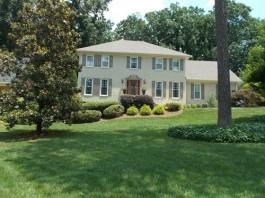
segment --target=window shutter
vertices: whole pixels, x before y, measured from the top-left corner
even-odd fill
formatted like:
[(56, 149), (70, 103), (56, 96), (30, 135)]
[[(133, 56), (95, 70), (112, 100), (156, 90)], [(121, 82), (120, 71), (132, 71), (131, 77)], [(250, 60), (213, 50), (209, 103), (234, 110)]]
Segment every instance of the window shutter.
[(82, 65), (85, 66), (86, 66), (86, 55), (82, 55)]
[(94, 66), (97, 67), (101, 67), (101, 56), (99, 55), (95, 55)]
[(201, 84), (201, 99), (204, 100), (205, 98), (205, 97), (204, 94), (205, 96), (204, 91), (204, 84)]
[(166, 87), (166, 81), (163, 81), (163, 98), (167, 97), (166, 96), (166, 89), (167, 85)]
[(218, 100), (218, 84), (216, 84), (216, 100)]
[(152, 58), (152, 69), (155, 70), (155, 66), (156, 60), (155, 58)]
[(85, 78), (81, 78), (81, 96), (84, 96), (85, 86)]
[(172, 70), (172, 59), (169, 59), (169, 70)]
[(163, 60), (163, 70), (167, 70), (167, 59), (165, 57)]
[(94, 78), (93, 81), (94, 81), (93, 94), (93, 95), (98, 96), (99, 96), (100, 90), (100, 79), (98, 78)]
[(112, 94), (112, 79), (107, 80), (109, 81), (108, 92), (108, 96), (111, 96)]
[(113, 65), (113, 56), (110, 56), (110, 61), (109, 59), (110, 63), (109, 61), (109, 67), (111, 67), (112, 69)]
[(172, 82), (170, 80), (169, 85), (169, 98), (172, 98)]
[(141, 59), (143, 58), (139, 57), (138, 58), (138, 69), (141, 69), (141, 62), (142, 60)]
[(191, 83), (191, 99), (194, 99), (194, 83)]
[(130, 56), (127, 56), (127, 68), (130, 68)]
[(155, 81), (152, 81), (152, 96), (155, 97)]
[(183, 94), (184, 88), (183, 90), (184, 83), (182, 82), (180, 82), (180, 98), (183, 98)]
[(180, 71), (184, 71), (184, 60), (182, 58), (180, 61)]

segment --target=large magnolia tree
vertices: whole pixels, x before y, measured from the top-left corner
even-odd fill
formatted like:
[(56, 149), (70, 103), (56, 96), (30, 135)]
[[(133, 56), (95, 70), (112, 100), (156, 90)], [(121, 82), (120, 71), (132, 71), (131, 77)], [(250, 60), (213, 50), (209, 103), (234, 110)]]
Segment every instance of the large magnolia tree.
[(3, 101), (5, 105), (10, 112), (7, 120), (10, 128), (18, 123), (35, 124), (37, 132), (41, 132), (43, 128), (49, 127), (53, 122), (60, 121), (66, 122), (70, 119), (71, 113), (77, 105), (74, 98), (78, 90), (76, 86), (76, 74), (81, 69), (78, 61), (78, 57), (75, 51), (78, 41), (78, 35), (75, 31), (71, 29), (71, 22), (76, 14), (66, 5), (65, 1), (55, 0), (36, 0), (34, 4), (25, 3), (22, 10), (17, 14), (20, 18), (19, 23), (13, 23), (11, 37), (16, 43), (15, 51), (8, 56), (3, 51), (1, 57), (1, 66), (0, 71), (5, 72), (14, 72), (16, 76), (11, 83), (12, 95), (6, 96)]

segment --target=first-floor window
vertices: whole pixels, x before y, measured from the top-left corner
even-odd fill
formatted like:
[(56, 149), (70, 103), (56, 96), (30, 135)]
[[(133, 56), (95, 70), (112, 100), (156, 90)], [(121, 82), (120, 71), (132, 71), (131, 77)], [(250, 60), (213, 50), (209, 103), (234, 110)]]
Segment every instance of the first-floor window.
[(88, 95), (92, 95), (93, 91), (93, 79), (86, 78), (85, 81), (85, 93), (83, 94)]
[(158, 98), (162, 97), (162, 93), (163, 83), (161, 82), (156, 82), (155, 91), (155, 97), (159, 97)]
[(180, 96), (180, 84), (178, 83), (172, 83), (172, 97), (175, 98), (179, 98)]
[(201, 84), (194, 84), (194, 99), (200, 100), (201, 98)]
[(107, 96), (108, 94), (108, 80), (106, 79), (101, 79), (100, 88), (100, 95), (103, 96)]

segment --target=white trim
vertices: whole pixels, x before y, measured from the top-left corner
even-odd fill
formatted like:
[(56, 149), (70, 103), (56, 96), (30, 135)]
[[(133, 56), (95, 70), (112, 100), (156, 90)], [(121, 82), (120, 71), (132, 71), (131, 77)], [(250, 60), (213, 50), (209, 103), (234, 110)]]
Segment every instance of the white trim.
[[(201, 100), (201, 96), (202, 94), (201, 91), (202, 93), (201, 87), (202, 87), (201, 84), (202, 83), (194, 83), (194, 100)], [(195, 92), (196, 88), (195, 90), (196, 85), (197, 85), (201, 86), (199, 88), (200, 88), (200, 92), (199, 93), (200, 93), (200, 97), (198, 98), (196, 98), (196, 93), (195, 95), (196, 90)]]
[[(85, 78), (85, 82), (84, 91), (84, 95), (87, 96), (92, 96), (93, 94), (93, 85), (94, 81), (93, 83), (93, 78)], [(87, 80), (91, 80), (91, 94), (86, 94), (87, 82)]]
[[(130, 69), (138, 69), (139, 68), (138, 63), (138, 57), (130, 57)], [(132, 59), (136, 59), (136, 68), (132, 68)]]
[[(155, 70), (159, 70), (159, 71), (163, 70), (163, 65), (164, 67), (163, 62), (164, 61), (163, 58), (156, 58), (155, 61)], [(161, 69), (158, 69), (157, 66), (157, 62), (158, 60), (162, 60), (162, 63), (161, 66), (162, 64)]]
[[(172, 82), (172, 90), (171, 89), (172, 93), (172, 99), (180, 99), (180, 82)], [(174, 88), (173, 84), (176, 83), (178, 84), (178, 97), (174, 97), (174, 89), (173, 88)]]
[[(155, 98), (163, 98), (163, 81), (155, 81)], [(157, 84), (160, 83), (161, 83), (161, 96), (157, 96)]]
[[(108, 96), (109, 84), (109, 79), (100, 79), (100, 96)], [(106, 83), (107, 87), (107, 92), (106, 90), (107, 94), (105, 95), (103, 95), (102, 92), (102, 81), (105, 80), (107, 81), (107, 85)]]
[[(94, 55), (86, 55), (86, 67), (90, 68), (93, 67), (94, 67), (94, 63), (95, 59)], [(88, 57), (93, 57), (92, 65), (88, 65), (88, 59), (87, 61)]]
[[(101, 68), (109, 68), (110, 62), (110, 56), (106, 55), (102, 55), (101, 58)], [(103, 61), (104, 63), (103, 57), (108, 57), (108, 61), (107, 64), (108, 62), (107, 66), (103, 66)]]

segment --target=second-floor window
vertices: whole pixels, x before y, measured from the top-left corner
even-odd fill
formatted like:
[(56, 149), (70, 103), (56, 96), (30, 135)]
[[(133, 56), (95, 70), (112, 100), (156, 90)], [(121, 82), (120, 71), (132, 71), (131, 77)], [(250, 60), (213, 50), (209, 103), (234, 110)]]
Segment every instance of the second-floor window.
[(175, 71), (180, 71), (180, 60), (176, 59), (173, 59), (172, 62), (172, 70)]
[(94, 67), (94, 56), (90, 55), (87, 55), (86, 58), (86, 67)]
[(156, 58), (155, 67), (156, 70), (163, 70), (163, 59), (161, 58)]
[(101, 67), (104, 68), (109, 68), (109, 56), (102, 56), (101, 59)]
[(131, 58), (130, 59), (130, 68), (133, 69), (138, 69), (138, 58), (134, 57), (133, 57)]

